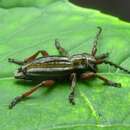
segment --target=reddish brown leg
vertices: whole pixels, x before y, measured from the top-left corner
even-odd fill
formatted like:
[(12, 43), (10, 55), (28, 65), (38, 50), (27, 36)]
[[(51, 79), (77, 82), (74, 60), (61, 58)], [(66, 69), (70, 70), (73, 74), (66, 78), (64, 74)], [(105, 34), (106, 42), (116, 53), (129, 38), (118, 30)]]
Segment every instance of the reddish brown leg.
[(91, 56), (95, 56), (97, 51), (97, 45), (99, 37), (102, 31), (102, 28), (100, 27), (98, 27), (99, 30), (94, 41), (94, 43), (91, 54), (93, 55)]
[(38, 51), (34, 54), (28, 58), (23, 61), (26, 62), (31, 62), (36, 59), (37, 56), (41, 53), (43, 57), (47, 57), (48, 55), (48, 53), (47, 52), (43, 50), (40, 50)]
[(109, 80), (106, 78), (100, 75), (93, 72), (87, 72), (82, 74), (81, 75), (81, 79), (87, 80), (91, 78), (96, 77), (104, 81), (105, 84), (110, 85), (114, 87), (121, 87), (121, 84), (120, 83), (116, 83), (110, 80)]
[(74, 99), (75, 93), (76, 79), (76, 73), (72, 73), (70, 78), (71, 80), (71, 88), (69, 96), (69, 102), (73, 105), (75, 105)]
[(36, 53), (23, 61), (19, 61), (14, 59), (9, 58), (8, 61), (12, 63), (19, 64), (17, 65), (22, 65), (26, 63), (31, 62), (36, 59), (37, 56), (41, 53), (43, 57), (47, 57), (48, 55), (48, 53), (46, 51), (42, 50), (37, 52)]
[(19, 96), (15, 97), (9, 105), (9, 109), (12, 109), (17, 103), (21, 101), (25, 98), (29, 96), (34, 92), (41, 87), (44, 87), (42, 86), (47, 87), (51, 86), (56, 82), (52, 80), (45, 80), (47, 81), (43, 81), (39, 84), (32, 88), (28, 91), (22, 94), (20, 95), (22, 96)]
[(63, 48), (61, 47), (59, 42), (56, 38), (55, 42), (55, 46), (61, 56), (68, 56), (68, 52)]

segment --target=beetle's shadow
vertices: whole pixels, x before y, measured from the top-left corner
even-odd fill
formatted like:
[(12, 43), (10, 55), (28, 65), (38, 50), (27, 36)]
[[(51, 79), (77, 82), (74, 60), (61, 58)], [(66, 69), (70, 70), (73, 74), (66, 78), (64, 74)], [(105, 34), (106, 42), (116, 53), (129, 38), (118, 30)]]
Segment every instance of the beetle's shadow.
[[(70, 85), (67, 80), (63, 81), (62, 79), (61, 81), (57, 81), (53, 86), (47, 88), (43, 93), (44, 95), (48, 95), (49, 94), (56, 88), (60, 88), (65, 86), (69, 86)], [(64, 84), (64, 86), (61, 85)]]
[(88, 80), (84, 80), (80, 81), (81, 83), (88, 87), (90, 87), (91, 86), (93, 81), (94, 81), (94, 79), (90, 79)]
[(28, 88), (32, 87), (31, 88), (35, 86), (41, 82), (36, 82), (38, 81), (34, 82), (30, 81), (24, 81), (18, 80), (14, 82), (16, 83), (16, 84), (21, 86), (24, 87), (30, 87)]

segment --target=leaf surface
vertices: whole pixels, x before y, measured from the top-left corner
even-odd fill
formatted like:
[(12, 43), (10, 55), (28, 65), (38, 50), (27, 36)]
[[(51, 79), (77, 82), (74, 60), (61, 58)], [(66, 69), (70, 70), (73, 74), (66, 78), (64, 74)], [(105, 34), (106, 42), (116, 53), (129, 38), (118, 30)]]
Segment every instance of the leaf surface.
[[(37, 8), (37, 4), (31, 1), (13, 1), (9, 3), (3, 0), (4, 8), (0, 8), (0, 61), (0, 114), (0, 121), (1, 123), (0, 128), (3, 130), (17, 130), (15, 129), (24, 130), (52, 130), (56, 129), (65, 130), (72, 129), (70, 130), (97, 129), (108, 129), (112, 130), (119, 129), (129, 129), (130, 125), (130, 85), (129, 86), (130, 76), (118, 70), (107, 65), (101, 65), (99, 68), (99, 74), (106, 76), (109, 79), (122, 83), (122, 88), (115, 88), (101, 84), (103, 82), (97, 79), (84, 82), (78, 80), (76, 87), (76, 104), (74, 107), (68, 103), (69, 83), (63, 83), (65, 84), (56, 83), (51, 89), (41, 89), (31, 97), (17, 105), (13, 110), (9, 110), (8, 107), (9, 102), (16, 96), (26, 91), (34, 85), (34, 84), (23, 82), (25, 83), (17, 82), (13, 77), (14, 73), (18, 66), (8, 63), (8, 58), (13, 58), (22, 60), (28, 57), (37, 51), (43, 49), (48, 51), (50, 55), (57, 55), (58, 53), (54, 45), (54, 39), (59, 39), (63, 47), (68, 51), (70, 55), (85, 52), (91, 52), (95, 36), (97, 32), (97, 26), (101, 26), (103, 30), (98, 43), (98, 55), (102, 53), (109, 52), (109, 60), (110, 60), (130, 70), (130, 38), (129, 40), (130, 32), (130, 24), (122, 21), (117, 18), (103, 14), (96, 10), (86, 9), (75, 6), (65, 0), (47, 1), (44, 2), (39, 0), (38, 2), (42, 5)], [(1, 0), (0, 5), (3, 5)], [(23, 5), (19, 2), (25, 3)], [(16, 6), (22, 6), (24, 7), (18, 7)]]

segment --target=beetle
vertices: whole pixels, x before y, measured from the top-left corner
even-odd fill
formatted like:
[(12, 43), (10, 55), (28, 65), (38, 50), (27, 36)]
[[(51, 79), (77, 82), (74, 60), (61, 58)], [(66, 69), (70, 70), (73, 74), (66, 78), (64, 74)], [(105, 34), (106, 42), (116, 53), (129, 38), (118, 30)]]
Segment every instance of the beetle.
[[(9, 105), (9, 109), (11, 109), (19, 102), (25, 98), (29, 96), (34, 92), (40, 88), (44, 86), (45, 87), (51, 87), (56, 81), (61, 80), (68, 79), (71, 81), (70, 92), (68, 98), (70, 103), (73, 105), (75, 104), (74, 98), (75, 96), (75, 88), (77, 79), (88, 80), (94, 77), (96, 77), (103, 81), (107, 84), (116, 87), (121, 87), (121, 84), (119, 83), (114, 82), (101, 75), (97, 73), (97, 65), (104, 63), (104, 64), (108, 64), (126, 72), (130, 74), (130, 72), (126, 69), (107, 60), (106, 59), (109, 55), (110, 54), (106, 53), (96, 56), (97, 49), (97, 45), (102, 29), (101, 27), (98, 27), (98, 31), (97, 33), (94, 41), (92, 50), (90, 54), (88, 53), (77, 54), (70, 56), (69, 55), (67, 51), (63, 48), (61, 46), (58, 40), (56, 38), (55, 42), (55, 46), (58, 51), (60, 55), (56, 56), (55, 55), (49, 56), (49, 54), (44, 50), (37, 51), (36, 53), (23, 61), (19, 61), (14, 59), (8, 58), (9, 62), (14, 63), (20, 66), (16, 72), (15, 74), (15, 78), (18, 79), (29, 80), (34, 81), (39, 79), (40, 83), (26, 92), (14, 98)], [(42, 57), (38, 57), (39, 54), (42, 54)]]

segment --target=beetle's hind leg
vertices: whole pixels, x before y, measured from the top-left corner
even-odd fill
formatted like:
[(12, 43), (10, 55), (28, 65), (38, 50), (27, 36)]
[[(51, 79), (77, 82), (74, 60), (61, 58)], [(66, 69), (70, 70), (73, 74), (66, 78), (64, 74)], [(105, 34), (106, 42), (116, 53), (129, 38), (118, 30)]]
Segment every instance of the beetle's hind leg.
[(31, 56), (27, 58), (23, 61), (19, 61), (14, 59), (9, 58), (8, 61), (12, 63), (18, 64), (19, 65), (23, 65), (23, 64), (31, 62), (36, 59), (37, 56), (41, 53), (43, 57), (49, 56), (48, 55), (48, 53), (47, 52), (43, 50), (40, 50), (38, 51), (34, 54)]
[(95, 38), (94, 43), (91, 54), (93, 55), (91, 56), (95, 56), (97, 51), (97, 45), (99, 37), (102, 31), (102, 28), (101, 27), (97, 27), (99, 30)]
[(48, 53), (44, 50), (41, 50), (37, 51), (37, 52), (23, 61), (26, 63), (31, 62), (36, 59), (37, 56), (41, 53), (41, 54), (43, 57), (47, 57), (48, 55)]
[(24, 63), (24, 61), (19, 61), (14, 59), (8, 58), (8, 62), (13, 63), (19, 65), (23, 65)]
[(69, 96), (69, 102), (73, 105), (75, 105), (74, 99), (75, 95), (75, 91), (76, 81), (76, 73), (72, 73), (70, 77), (71, 81), (71, 86), (70, 90), (71, 88)]
[(105, 77), (93, 72), (88, 72), (81, 74), (81, 79), (86, 80), (88, 80), (94, 77), (100, 78), (99, 79), (104, 81), (105, 84), (115, 87), (121, 87), (121, 84), (119, 83), (114, 82), (110, 80), (109, 80), (106, 78)]
[(39, 89), (39, 88), (43, 86), (46, 87), (52, 86), (55, 82), (56, 81), (50, 80), (45, 80), (47, 81), (43, 81), (39, 84), (32, 88), (28, 91), (24, 93), (19, 96), (15, 97), (9, 105), (9, 109), (12, 109), (16, 104), (24, 99), (29, 96), (34, 92)]
[(61, 47), (60, 43), (56, 38), (55, 41), (55, 46), (61, 56), (68, 56), (68, 53), (65, 49)]

